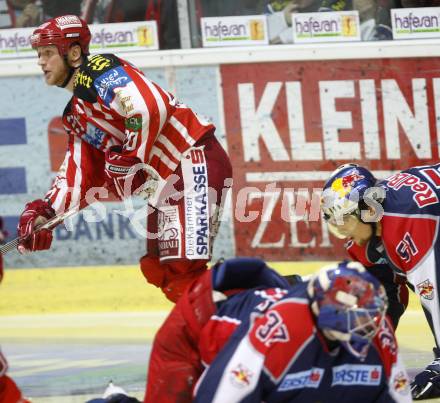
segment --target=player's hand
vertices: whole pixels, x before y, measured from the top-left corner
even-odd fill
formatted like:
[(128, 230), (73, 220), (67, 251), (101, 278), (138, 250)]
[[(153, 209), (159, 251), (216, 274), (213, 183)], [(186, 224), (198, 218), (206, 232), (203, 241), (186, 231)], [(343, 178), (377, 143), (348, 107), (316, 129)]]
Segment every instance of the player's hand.
[[(411, 384), (411, 390), (412, 396), (414, 400), (419, 400), (432, 398), (436, 397), (440, 397), (440, 358), (436, 358), (433, 362), (426, 367), (422, 372), (417, 375)], [(434, 353), (438, 356), (438, 349), (434, 348)]]
[(36, 226), (41, 225), (51, 218), (55, 216), (55, 212), (48, 202), (39, 199), (28, 203), (27, 203), (23, 212), (20, 217), (18, 227), (18, 234), (21, 239), (17, 248), (20, 253), (31, 251), (45, 250), (50, 248), (53, 236), (51, 229), (45, 229), (35, 232), (34, 230)]
[(138, 193), (142, 188), (147, 179), (147, 177), (140, 159), (136, 157), (124, 155), (121, 146), (113, 146), (105, 153), (105, 171), (107, 183), (110, 190), (122, 199)]

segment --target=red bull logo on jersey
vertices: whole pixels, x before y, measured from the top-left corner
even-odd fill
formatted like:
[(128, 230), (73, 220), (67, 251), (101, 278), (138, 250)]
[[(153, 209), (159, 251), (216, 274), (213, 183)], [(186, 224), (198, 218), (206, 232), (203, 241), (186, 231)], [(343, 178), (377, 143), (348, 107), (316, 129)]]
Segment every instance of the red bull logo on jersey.
[(286, 375), (278, 388), (278, 391), (286, 391), (298, 389), (309, 388), (318, 388), (322, 380), (325, 369), (314, 367), (309, 370), (299, 372)]
[(421, 297), (427, 300), (432, 300), (434, 297), (434, 288), (433, 283), (431, 283), (429, 279), (426, 279), (426, 280), (416, 285), (419, 294), (420, 296)]
[(243, 387), (249, 386), (254, 373), (242, 364), (238, 364), (236, 368), (231, 371), (230, 377), (231, 383), (235, 386), (240, 388)]
[(343, 365), (337, 366), (332, 369), (333, 373), (332, 386), (338, 385), (342, 385), (346, 386), (355, 385), (376, 386), (380, 384), (382, 373), (382, 367), (375, 365), (355, 365), (347, 364)]
[(358, 181), (365, 178), (363, 177), (365, 176), (358, 174), (356, 170), (355, 172), (352, 173), (341, 178), (338, 178), (334, 180), (331, 186), (331, 189), (335, 192), (342, 198), (349, 194), (352, 190), (352, 186)]
[(185, 188), (185, 221), (186, 229), (185, 234), (186, 256), (191, 259), (209, 259), (210, 251), (210, 218), (208, 202), (208, 180), (206, 160), (203, 147), (190, 149), (190, 151), (181, 162)]
[(395, 375), (393, 379), (392, 383), (394, 390), (401, 394), (403, 394), (407, 393), (409, 385), (409, 381), (407, 376), (405, 372), (401, 371)]

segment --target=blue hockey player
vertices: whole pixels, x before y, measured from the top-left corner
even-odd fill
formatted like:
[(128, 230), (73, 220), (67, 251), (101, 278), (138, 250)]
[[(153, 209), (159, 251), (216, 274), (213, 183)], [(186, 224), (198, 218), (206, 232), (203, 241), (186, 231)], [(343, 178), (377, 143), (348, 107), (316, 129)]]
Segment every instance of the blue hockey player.
[(363, 402), (411, 401), (408, 378), (399, 358), (393, 328), (385, 315), (387, 300), (383, 286), (358, 263), (343, 263), (324, 268), (308, 282), (297, 281), (292, 285), (258, 258), (238, 258), (219, 263), (192, 284), (177, 303), (155, 337), (148, 371), (147, 388), (144, 402), (192, 402), (195, 382), (199, 379), (195, 397), (197, 402), (276, 402), (280, 401), (299, 402), (352, 402), (356, 393), (362, 392)]
[(438, 292), (440, 273), (440, 240), (438, 235), (440, 216), (440, 164), (414, 167), (394, 174), (385, 180), (377, 180), (369, 170), (354, 164), (347, 164), (340, 167), (333, 173), (324, 186), (322, 202), (322, 209), (330, 231), (338, 237), (348, 239), (348, 250), (353, 258), (367, 265), (384, 265), (384, 269), (391, 267), (397, 276), (406, 278), (409, 285), (418, 295), (426, 317), (436, 342), (434, 350), (435, 360), (416, 376), (411, 386), (414, 399), (440, 397), (440, 309)]
[[(322, 268), (310, 281), (300, 283), (288, 289), (249, 290), (230, 297), (218, 310), (205, 327), (199, 342), (202, 360), (209, 364), (195, 388), (195, 402), (219, 402), (223, 403), (244, 402), (352, 402), (358, 400), (364, 402), (412, 402), (407, 374), (400, 359), (392, 325), (385, 317), (387, 299), (383, 286), (358, 263), (344, 263)], [(236, 328), (223, 348), (214, 355), (216, 341), (228, 325)]]

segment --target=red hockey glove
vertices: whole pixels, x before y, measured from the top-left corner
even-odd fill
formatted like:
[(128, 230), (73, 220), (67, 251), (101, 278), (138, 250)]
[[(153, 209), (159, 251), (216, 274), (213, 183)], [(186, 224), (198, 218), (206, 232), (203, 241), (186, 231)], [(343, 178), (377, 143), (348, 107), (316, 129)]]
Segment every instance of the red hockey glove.
[(50, 248), (52, 240), (52, 230), (43, 229), (34, 233), (34, 228), (39, 225), (44, 224), (49, 219), (55, 216), (55, 212), (48, 202), (39, 199), (26, 204), (26, 205), (24, 210), (20, 217), (18, 227), (18, 236), (23, 239), (19, 243), (17, 248), (21, 254), (27, 251), (32, 251), (45, 250)]
[(121, 146), (113, 146), (106, 152), (105, 159), (105, 168), (106, 178), (108, 186), (112, 192), (119, 196), (121, 200), (139, 192), (146, 181), (147, 177), (140, 159), (136, 157), (124, 155)]

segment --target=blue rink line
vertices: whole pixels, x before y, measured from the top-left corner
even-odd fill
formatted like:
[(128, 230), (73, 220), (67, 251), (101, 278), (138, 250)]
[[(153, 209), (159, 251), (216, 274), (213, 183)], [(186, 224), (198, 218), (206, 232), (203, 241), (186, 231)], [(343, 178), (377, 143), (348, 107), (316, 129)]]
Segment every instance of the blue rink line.
[[(110, 380), (119, 386), (123, 387), (129, 394), (142, 400), (144, 394), (147, 366), (152, 345), (148, 343), (63, 343), (47, 343), (6, 343), (1, 347), (11, 364), (9, 372), (27, 397), (32, 399), (33, 403), (59, 403), (82, 402), (93, 397), (100, 397)], [(420, 371), (420, 368), (409, 368), (408, 372), (411, 378)], [(402, 353), (404, 357), (414, 353), (405, 349)], [(428, 402), (440, 402), (440, 399), (432, 399)], [(429, 359), (423, 356), (423, 361)]]
[(151, 344), (129, 343), (95, 343), (91, 344), (77, 343), (10, 343), (2, 344), (2, 350), (5, 354), (10, 364), (9, 373), (20, 387), (25, 396), (32, 399), (33, 403), (44, 403), (48, 397), (64, 396), (63, 402), (69, 402), (68, 396), (74, 397), (79, 396), (101, 396), (110, 380), (133, 395), (143, 397), (145, 386), (147, 365), (151, 348)]

